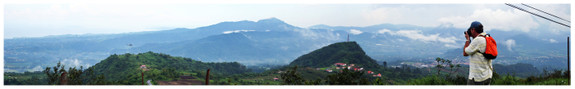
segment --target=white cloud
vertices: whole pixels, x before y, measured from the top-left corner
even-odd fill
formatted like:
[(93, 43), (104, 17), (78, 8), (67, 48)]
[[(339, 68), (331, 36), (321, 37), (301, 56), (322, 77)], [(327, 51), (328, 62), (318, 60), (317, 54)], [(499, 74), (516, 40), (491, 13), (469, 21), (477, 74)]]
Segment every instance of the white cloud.
[(531, 15), (522, 11), (514, 9), (503, 10), (501, 9), (476, 9), (471, 15), (463, 16), (456, 16), (439, 18), (438, 21), (442, 23), (449, 23), (458, 28), (469, 28), (470, 23), (474, 21), (478, 21), (482, 23), (484, 26), (485, 31), (489, 31), (493, 29), (497, 29), (506, 31), (515, 30), (519, 30), (524, 32), (528, 32), (533, 29), (536, 29), (539, 25), (532, 17)]
[(363, 17), (364, 22), (368, 24), (380, 24), (384, 23), (401, 24), (408, 24), (422, 26), (436, 26), (440, 24), (434, 21), (441, 17), (448, 16), (454, 16), (468, 14), (469, 10), (473, 9), (472, 5), (443, 5), (421, 4), (414, 4), (392, 5), (386, 4), (384, 5), (375, 5), (368, 9), (364, 10)]
[(340, 40), (340, 36), (342, 36), (338, 33), (336, 33), (332, 31), (326, 30), (328, 31), (323, 31), (306, 29), (295, 29), (293, 30), (297, 32), (301, 34), (299, 35), (305, 36), (306, 39), (324, 39), (328, 41), (331, 41)]
[(76, 59), (65, 59), (60, 62), (67, 67), (75, 67), (80, 68), (78, 67), (83, 66), (85, 68), (89, 67), (85, 65), (89, 65), (88, 64), (83, 62), (82, 60)]
[(450, 43), (455, 43), (456, 39), (457, 41), (458, 39), (452, 36), (448, 37), (442, 37), (438, 36), (441, 34), (424, 35), (420, 30), (404, 30), (394, 31), (396, 32), (386, 29), (382, 29), (377, 32), (381, 34), (388, 33), (392, 35), (397, 35), (406, 37), (410, 39), (416, 40), (420, 40), (426, 42), (433, 42)]
[(224, 34), (237, 33), (241, 32), (245, 32), (256, 31), (254, 30), (234, 30), (232, 31), (227, 31), (221, 32)]
[(350, 31), (349, 32), (354, 35), (362, 34), (363, 32), (359, 30), (355, 29), (350, 29)]
[(463, 46), (460, 46), (452, 44), (444, 44), (445, 47), (454, 48), (458, 48)]
[(392, 31), (388, 29), (381, 29), (383, 30), (379, 30), (378, 33), (383, 34), (388, 33), (392, 33)]
[[(483, 22), (488, 30), (496, 28), (501, 28), (505, 30), (519, 30), (526, 31), (542, 25), (534, 22), (550, 24), (556, 28), (548, 28), (552, 31), (558, 31), (566, 28), (533, 16), (524, 12), (516, 10), (502, 4), (451, 4), (447, 5), (441, 4), (389, 4), (379, 5), (367, 4), (345, 5), (318, 4), (310, 5), (258, 5), (246, 4), (238, 5), (216, 4), (187, 5), (183, 4), (90, 4), (74, 3), (72, 4), (37, 4), (27, 5), (9, 4), (5, 5), (5, 38), (20, 37), (36, 37), (50, 35), (95, 33), (116, 33), (131, 32), (164, 30), (183, 27), (191, 28), (207, 26), (224, 21), (233, 21), (250, 20), (255, 21), (264, 18), (277, 17), (294, 26), (305, 27), (321, 24), (337, 26), (368, 26), (385, 23), (398, 24), (408, 24), (420, 26), (436, 26), (446, 23), (453, 23), (455, 27), (462, 28), (467, 28), (470, 22), (477, 20)], [(538, 5), (534, 4), (533, 6), (570, 20), (570, 4), (544, 4)], [(533, 18), (537, 18), (537, 21), (533, 22)]]
[(512, 48), (512, 47), (516, 45), (515, 40), (511, 39), (507, 39), (509, 40), (506, 40), (504, 44), (506, 45), (507, 49), (507, 50), (512, 51), (513, 51)]
[(559, 42), (554, 39), (549, 39), (550, 43), (557, 43)]
[(31, 69), (31, 71), (43, 71), (44, 69), (39, 65)]

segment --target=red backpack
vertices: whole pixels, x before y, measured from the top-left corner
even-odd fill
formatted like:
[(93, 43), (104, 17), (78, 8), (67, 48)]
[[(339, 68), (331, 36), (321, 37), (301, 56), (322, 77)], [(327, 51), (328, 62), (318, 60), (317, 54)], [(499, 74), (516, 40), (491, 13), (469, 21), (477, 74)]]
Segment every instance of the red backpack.
[(490, 34), (485, 35), (487, 36), (483, 36), (486, 40), (486, 49), (484, 53), (482, 53), (484, 57), (490, 60), (492, 60), (496, 58), (498, 54), (497, 50), (497, 46), (496, 42), (490, 35)]

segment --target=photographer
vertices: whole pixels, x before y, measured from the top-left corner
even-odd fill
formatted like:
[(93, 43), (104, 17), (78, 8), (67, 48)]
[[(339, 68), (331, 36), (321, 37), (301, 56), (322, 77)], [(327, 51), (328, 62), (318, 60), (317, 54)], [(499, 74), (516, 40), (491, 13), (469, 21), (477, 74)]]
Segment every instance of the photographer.
[[(473, 23), (472, 21), (470, 28), (465, 32), (464, 32), (466, 40), (463, 55), (466, 56), (470, 56), (469, 59), (469, 67), (470, 65), (469, 72), (468, 80), (467, 84), (470, 85), (489, 85), (491, 81), (493, 71), (492, 70), (492, 60), (489, 60), (484, 57), (482, 53), (486, 52), (486, 41), (485, 37), (486, 33), (483, 32), (483, 26), (480, 22), (476, 21), (474, 21)], [(470, 37), (474, 38), (472, 39), (474, 40), (470, 40)]]

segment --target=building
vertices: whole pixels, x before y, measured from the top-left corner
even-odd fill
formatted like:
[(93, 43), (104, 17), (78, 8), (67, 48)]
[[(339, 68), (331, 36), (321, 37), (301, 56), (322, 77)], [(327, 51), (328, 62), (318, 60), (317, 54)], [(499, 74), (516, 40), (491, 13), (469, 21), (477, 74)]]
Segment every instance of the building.
[(336, 63), (333, 65), (338, 66), (346, 66), (346, 64), (344, 63)]
[(329, 72), (333, 72), (333, 70), (328, 69), (325, 71)]

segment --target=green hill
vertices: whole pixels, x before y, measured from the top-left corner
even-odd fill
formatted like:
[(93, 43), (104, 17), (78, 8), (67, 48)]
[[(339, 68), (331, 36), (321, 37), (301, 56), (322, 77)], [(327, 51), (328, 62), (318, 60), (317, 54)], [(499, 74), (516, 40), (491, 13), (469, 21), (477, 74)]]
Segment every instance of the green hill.
[(244, 73), (249, 71), (245, 66), (236, 62), (211, 63), (207, 63), (199, 61), (194, 60), (189, 58), (177, 57), (173, 57), (169, 55), (159, 53), (148, 52), (144, 53), (135, 54), (112, 55), (91, 67), (97, 75), (104, 75), (107, 81), (112, 81), (116, 84), (139, 84), (141, 81), (141, 72), (140, 66), (145, 65), (149, 70), (145, 72), (145, 80), (171, 80), (178, 79), (179, 76), (191, 76), (197, 78), (204, 78), (205, 72), (208, 69), (210, 69), (210, 75), (215, 76), (230, 75)]
[(299, 57), (293, 61), (288, 65), (292, 66), (296, 66), (313, 67), (319, 68), (322, 67), (326, 67), (334, 65), (334, 63), (338, 63), (355, 64), (355, 65), (367, 68), (378, 68), (379, 66), (376, 62), (375, 60), (368, 56), (366, 54), (360, 46), (355, 42), (341, 42), (337, 43), (331, 44), (330, 45), (323, 47), (312, 52)]

